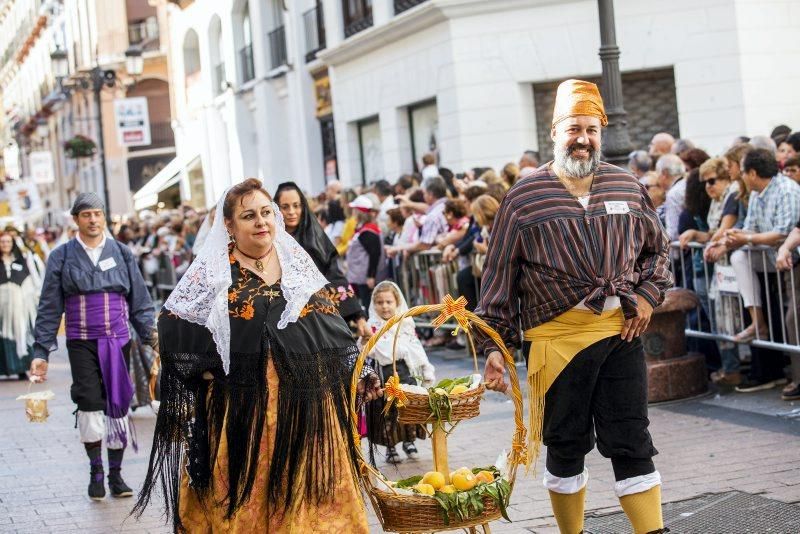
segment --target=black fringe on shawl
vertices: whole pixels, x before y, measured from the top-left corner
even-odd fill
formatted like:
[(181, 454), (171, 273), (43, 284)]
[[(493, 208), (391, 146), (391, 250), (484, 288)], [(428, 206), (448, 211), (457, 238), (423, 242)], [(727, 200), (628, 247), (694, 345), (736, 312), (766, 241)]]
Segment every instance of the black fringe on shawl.
[[(281, 505), (275, 508), (285, 513), (297, 501), (302, 499), (317, 504), (331, 498), (343, 472), (340, 465), (335, 465), (338, 436), (336, 432), (326, 431), (326, 426), (338, 427), (346, 440), (348, 458), (342, 459), (351, 463), (353, 473), (356, 473), (356, 451), (353, 439), (349, 406), (350, 392), (351, 364), (359, 352), (355, 345), (338, 348), (323, 349), (317, 354), (282, 353), (280, 347), (273, 345), (273, 356), (280, 382), (278, 395), (277, 430), (268, 483), (268, 498)], [(335, 415), (335, 420), (329, 423), (330, 407)], [(299, 476), (304, 482), (302, 487), (295, 484)]]
[(199, 485), (207, 487), (211, 477), (209, 447), (202, 447), (201, 443), (207, 443), (208, 432), (203, 415), (206, 409), (206, 403), (197, 400), (205, 400), (208, 384), (202, 377), (203, 372), (210, 371), (216, 375), (223, 375), (219, 356), (215, 353), (162, 353), (161, 401), (156, 422), (148, 472), (132, 512), (138, 519), (149, 504), (154, 491), (160, 491), (165, 500), (165, 515), (171, 518), (174, 531), (182, 530), (179, 514), (178, 499), (184, 445), (188, 440), (190, 453), (187, 468)]
[[(232, 353), (230, 374), (225, 376), (217, 353), (162, 353), (161, 403), (155, 429), (148, 471), (133, 512), (139, 518), (144, 511), (154, 491), (159, 491), (164, 495), (166, 516), (170, 518), (175, 532), (184, 532), (179, 515), (179, 494), (181, 470), (185, 460), (190, 485), (201, 501), (210, 497), (211, 482), (223, 425), (227, 434), (229, 491), (225, 503), (208, 502), (209, 506), (227, 505), (227, 516), (231, 517), (249, 498), (257, 472), (257, 463), (267, 406), (266, 355)], [(349, 407), (351, 366), (359, 350), (354, 346), (322, 350), (315, 354), (284, 353), (273, 343), (273, 358), (279, 378), (277, 430), (268, 486), (269, 499), (280, 504), (275, 510), (286, 512), (297, 500), (307, 499), (316, 504), (331, 498), (342, 475), (341, 467), (334, 464), (338, 434), (327, 430), (338, 427), (346, 440), (348, 459), (355, 474), (357, 456), (352, 436)], [(205, 370), (215, 375), (213, 382), (201, 378)], [(302, 488), (296, 483), (300, 478), (305, 482)], [(335, 421), (328, 421), (332, 408)]]
[[(225, 425), (228, 453), (228, 478), (229, 490), (227, 500), (227, 517), (231, 518), (238, 509), (248, 501), (256, 476), (262, 435), (267, 408), (266, 357), (263, 353), (248, 354), (236, 353), (232, 355), (230, 373), (224, 380), (226, 384), (224, 403), (227, 407), (227, 415)], [(217, 415), (218, 419), (212, 428), (219, 434), (223, 420)], [(213, 403), (220, 405), (218, 397)], [(214, 458), (210, 463), (214, 466)]]

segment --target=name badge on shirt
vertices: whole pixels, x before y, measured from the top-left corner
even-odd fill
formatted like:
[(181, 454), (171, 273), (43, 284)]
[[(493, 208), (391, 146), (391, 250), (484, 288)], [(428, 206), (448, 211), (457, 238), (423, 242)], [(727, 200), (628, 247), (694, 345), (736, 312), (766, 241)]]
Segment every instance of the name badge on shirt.
[(99, 262), (98, 265), (102, 271), (106, 271), (114, 267), (117, 265), (114, 258), (112, 257), (106, 259)]
[(607, 201), (603, 203), (605, 204), (606, 213), (610, 215), (613, 214), (626, 214), (630, 212), (630, 210), (627, 201)]
[(18, 271), (22, 271), (23, 269), (23, 267), (21, 265), (17, 264), (11, 264), (12, 271), (13, 270)]

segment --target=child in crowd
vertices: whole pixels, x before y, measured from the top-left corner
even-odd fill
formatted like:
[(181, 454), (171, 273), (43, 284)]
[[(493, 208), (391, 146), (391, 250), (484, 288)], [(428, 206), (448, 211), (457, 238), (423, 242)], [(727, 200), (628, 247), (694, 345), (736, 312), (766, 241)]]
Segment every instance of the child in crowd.
[[(385, 383), (393, 373), (393, 350), (395, 334), (399, 331), (396, 347), (396, 369), (401, 383), (417, 385), (419, 380), (424, 387), (431, 387), (435, 382), (434, 368), (430, 363), (423, 347), (416, 335), (414, 321), (410, 318), (406, 318), (399, 324), (394, 326), (379, 339), (369, 356), (373, 361), (373, 365), (381, 379), (381, 383)], [(425, 430), (420, 425), (400, 425), (397, 419), (397, 411), (394, 407), (384, 418), (383, 413), (385, 402), (382, 397), (367, 404), (367, 415), (368, 437), (372, 445), (382, 445), (386, 447), (386, 462), (394, 464), (401, 463), (401, 457), (394, 447), (400, 442), (408, 459), (415, 459), (418, 453), (414, 442), (416, 438), (425, 439)], [(407, 303), (398, 286), (391, 281), (384, 281), (375, 286), (369, 308), (369, 316), (368, 323), (373, 333), (378, 332), (393, 316), (402, 314), (408, 311)]]

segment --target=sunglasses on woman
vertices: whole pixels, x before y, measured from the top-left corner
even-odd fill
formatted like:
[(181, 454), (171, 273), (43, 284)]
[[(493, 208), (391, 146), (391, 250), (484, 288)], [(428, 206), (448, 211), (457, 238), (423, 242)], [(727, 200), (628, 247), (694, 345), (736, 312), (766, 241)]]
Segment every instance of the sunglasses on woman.
[(704, 180), (703, 181), (704, 185), (707, 186), (714, 186), (715, 184), (719, 179), (720, 178), (713, 177), (715, 178), (711, 178)]

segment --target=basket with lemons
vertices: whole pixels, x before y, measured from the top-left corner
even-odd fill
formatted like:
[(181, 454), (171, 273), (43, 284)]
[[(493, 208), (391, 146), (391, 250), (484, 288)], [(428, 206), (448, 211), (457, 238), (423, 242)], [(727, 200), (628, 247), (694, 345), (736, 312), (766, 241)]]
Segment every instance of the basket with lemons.
[(481, 515), (489, 502), (498, 508), (502, 517), (509, 521), (506, 510), (511, 492), (511, 485), (496, 466), (471, 468), (463, 467), (450, 473), (448, 477), (437, 471), (430, 471), (422, 475), (413, 476), (396, 482), (384, 481), (387, 486), (395, 489), (398, 493), (408, 495), (428, 496), (437, 502), (442, 512), (445, 524), (449, 525), (452, 520), (464, 521)]

